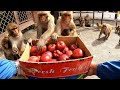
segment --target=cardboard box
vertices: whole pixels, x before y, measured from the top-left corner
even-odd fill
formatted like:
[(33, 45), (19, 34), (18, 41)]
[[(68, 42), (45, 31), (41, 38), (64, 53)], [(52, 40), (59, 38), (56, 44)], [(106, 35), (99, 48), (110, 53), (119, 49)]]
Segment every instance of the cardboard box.
[[(79, 37), (70, 37), (64, 36), (66, 37), (59, 37), (58, 40), (59, 41), (61, 40), (65, 42), (67, 46), (70, 46), (72, 44), (78, 44), (76, 45), (84, 51), (84, 56), (85, 54), (84, 58), (74, 59), (66, 60), (66, 61), (50, 62), (37, 62), (31, 63), (27, 61), (30, 56), (30, 47), (28, 43), (26, 47), (26, 48), (22, 56), (21, 57), (19, 63), (20, 61), (20, 66), (24, 72), (26, 76), (29, 76), (39, 78), (62, 78), (66, 77), (79, 75), (87, 73), (91, 62), (93, 58), (93, 57), (82, 41), (81, 41)], [(49, 39), (47, 44), (54, 43), (56, 42), (51, 39)]]

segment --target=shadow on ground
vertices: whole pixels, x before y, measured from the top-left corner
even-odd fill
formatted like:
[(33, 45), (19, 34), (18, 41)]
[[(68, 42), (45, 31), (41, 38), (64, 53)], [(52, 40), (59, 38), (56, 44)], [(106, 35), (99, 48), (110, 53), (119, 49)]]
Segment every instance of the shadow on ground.
[(104, 37), (100, 38), (99, 40), (97, 39), (92, 42), (92, 46), (96, 46), (101, 44), (105, 42), (104, 39)]
[(115, 47), (115, 49), (120, 49), (120, 45), (118, 43)]

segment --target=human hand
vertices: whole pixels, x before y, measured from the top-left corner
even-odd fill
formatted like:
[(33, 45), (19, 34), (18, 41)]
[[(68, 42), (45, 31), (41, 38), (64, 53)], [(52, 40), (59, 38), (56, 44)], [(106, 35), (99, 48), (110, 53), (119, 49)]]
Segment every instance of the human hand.
[(92, 62), (89, 69), (87, 74), (85, 75), (87, 76), (96, 75), (97, 73), (97, 68), (98, 64), (93, 62)]
[[(15, 60), (15, 64), (17, 69), (17, 77), (22, 77), (22, 79), (28, 79), (26, 76), (25, 72), (22, 70), (25, 69), (21, 66), (20, 67), (19, 58), (16, 62)], [(22, 68), (23, 68), (23, 69), (22, 69)]]

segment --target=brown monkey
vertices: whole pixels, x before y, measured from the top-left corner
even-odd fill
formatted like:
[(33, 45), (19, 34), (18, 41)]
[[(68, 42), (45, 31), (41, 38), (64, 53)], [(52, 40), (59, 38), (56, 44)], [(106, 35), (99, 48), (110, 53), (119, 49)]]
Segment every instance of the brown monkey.
[(57, 37), (60, 36), (78, 36), (77, 32), (76, 31), (76, 26), (73, 20), (73, 12), (71, 11), (63, 11), (61, 15), (61, 17), (59, 17), (58, 21), (57, 19), (57, 23), (55, 27), (55, 31), (52, 36), (53, 39), (57, 40)]
[(83, 17), (80, 17), (79, 21), (80, 23), (80, 27), (83, 27), (84, 25), (85, 20), (84, 19)]
[(39, 17), (37, 27), (37, 37), (39, 40), (39, 42), (37, 44), (37, 48), (40, 49), (47, 43), (47, 41), (50, 37), (54, 31), (55, 26), (54, 19), (53, 15), (51, 15), (50, 11), (40, 11), (38, 14), (38, 19)]
[(98, 30), (101, 30), (102, 25), (100, 23), (96, 23)]
[(6, 28), (8, 32), (8, 37), (12, 45), (12, 53), (15, 55), (19, 54), (17, 55), (21, 56), (23, 52), (25, 47), (23, 35), (21, 31), (19, 29), (17, 24), (12, 22), (8, 24)]
[(1, 43), (3, 52), (4, 52), (4, 57), (5, 55), (6, 59), (11, 60), (15, 60), (14, 56), (12, 52), (12, 46), (10, 41), (7, 35), (2, 39)]
[(117, 26), (115, 30), (115, 34), (116, 33), (120, 35), (120, 26)]
[(88, 14), (87, 14), (84, 19), (85, 19), (85, 26), (87, 27), (91, 27), (90, 21), (91, 19)]
[(112, 26), (109, 24), (104, 23), (103, 25), (102, 23), (101, 30), (99, 36), (98, 40), (99, 38), (100, 40), (100, 37), (103, 33), (105, 36), (104, 40), (107, 40), (109, 37), (112, 30)]

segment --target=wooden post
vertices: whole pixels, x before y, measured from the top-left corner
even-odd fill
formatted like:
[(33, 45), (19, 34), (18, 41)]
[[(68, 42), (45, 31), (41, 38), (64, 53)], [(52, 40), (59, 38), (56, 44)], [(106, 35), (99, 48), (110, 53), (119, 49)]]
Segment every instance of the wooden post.
[(17, 11), (13, 11), (16, 23), (17, 23), (18, 26), (20, 23), (17, 13)]
[(116, 11), (115, 16), (116, 28), (117, 26), (117, 19), (118, 15)]
[(94, 10), (93, 12), (93, 27), (94, 25)]
[(34, 11), (32, 12), (33, 16), (33, 19), (35, 23), (35, 26), (37, 26), (38, 16), (38, 11)]
[(42, 34), (42, 31), (39, 19), (39, 14), (37, 14), (38, 19), (37, 20), (37, 39), (39, 39)]
[(102, 10), (102, 14), (101, 25), (103, 22), (103, 18), (104, 12)]
[(81, 16), (81, 10), (80, 12), (80, 18)]

